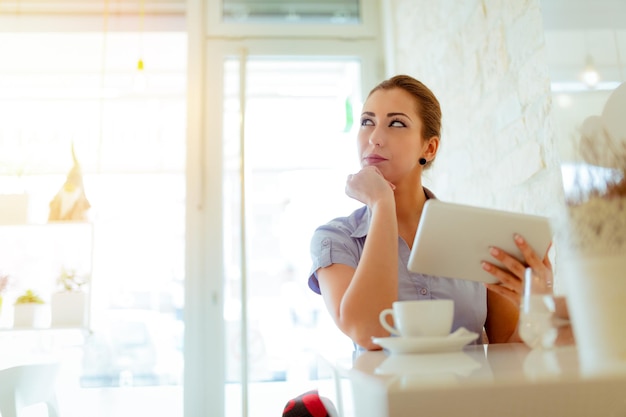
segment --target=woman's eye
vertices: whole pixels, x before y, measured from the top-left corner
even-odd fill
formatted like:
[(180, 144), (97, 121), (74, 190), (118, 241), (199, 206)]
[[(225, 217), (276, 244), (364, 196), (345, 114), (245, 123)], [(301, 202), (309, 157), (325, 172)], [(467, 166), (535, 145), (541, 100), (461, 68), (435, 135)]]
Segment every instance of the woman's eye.
[(389, 126), (392, 127), (406, 127), (406, 124), (403, 122), (399, 120), (392, 120)]
[(374, 124), (372, 120), (370, 119), (362, 119), (361, 122), (361, 126), (373, 126)]

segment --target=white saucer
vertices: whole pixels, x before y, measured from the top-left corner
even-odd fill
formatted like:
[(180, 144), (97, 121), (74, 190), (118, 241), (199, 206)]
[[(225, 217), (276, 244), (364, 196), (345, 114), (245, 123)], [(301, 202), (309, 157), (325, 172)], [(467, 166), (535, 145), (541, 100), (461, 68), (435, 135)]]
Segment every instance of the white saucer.
[(379, 345), (393, 354), (427, 353), (460, 351), (465, 345), (477, 339), (480, 334), (468, 331), (467, 329), (461, 328), (449, 335), (444, 337), (394, 337), (372, 338), (373, 342)]

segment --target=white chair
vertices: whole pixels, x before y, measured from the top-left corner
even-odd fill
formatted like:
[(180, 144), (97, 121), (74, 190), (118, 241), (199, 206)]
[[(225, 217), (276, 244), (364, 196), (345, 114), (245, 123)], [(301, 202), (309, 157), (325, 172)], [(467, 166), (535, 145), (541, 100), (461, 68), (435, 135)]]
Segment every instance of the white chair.
[(59, 362), (48, 362), (15, 366), (0, 370), (0, 415), (3, 417), (19, 417), (22, 409), (29, 406), (42, 403), (47, 405), (49, 417), (59, 417), (58, 408), (56, 397), (55, 387), (59, 366)]

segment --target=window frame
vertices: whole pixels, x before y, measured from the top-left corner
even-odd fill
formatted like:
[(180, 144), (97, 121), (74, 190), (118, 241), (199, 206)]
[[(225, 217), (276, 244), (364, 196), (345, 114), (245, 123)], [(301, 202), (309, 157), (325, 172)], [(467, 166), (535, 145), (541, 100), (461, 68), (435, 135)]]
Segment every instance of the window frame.
[(324, 39), (379, 39), (378, 6), (377, 0), (359, 0), (360, 22), (356, 24), (344, 24), (292, 23), (282, 23), (278, 21), (270, 23), (247, 22), (225, 22), (221, 21), (222, 13), (221, 1), (207, 1), (205, 14), (207, 22), (206, 35), (211, 38), (264, 38), (273, 37), (290, 39), (298, 42), (301, 38)]

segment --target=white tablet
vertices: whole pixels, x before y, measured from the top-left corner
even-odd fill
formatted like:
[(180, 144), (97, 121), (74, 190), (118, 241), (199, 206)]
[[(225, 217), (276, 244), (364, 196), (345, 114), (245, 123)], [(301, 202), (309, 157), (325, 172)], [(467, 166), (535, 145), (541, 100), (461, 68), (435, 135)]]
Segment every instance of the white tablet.
[(552, 234), (549, 219), (545, 217), (451, 203), (431, 199), (426, 202), (417, 231), (407, 266), (410, 271), (430, 275), (491, 283), (499, 282), (493, 276), (482, 269), (481, 262), (487, 261), (506, 269), (503, 265), (490, 255), (489, 248), (494, 245), (523, 261), (523, 255), (514, 243), (513, 234), (520, 233), (539, 256), (545, 255), (552, 239)]

